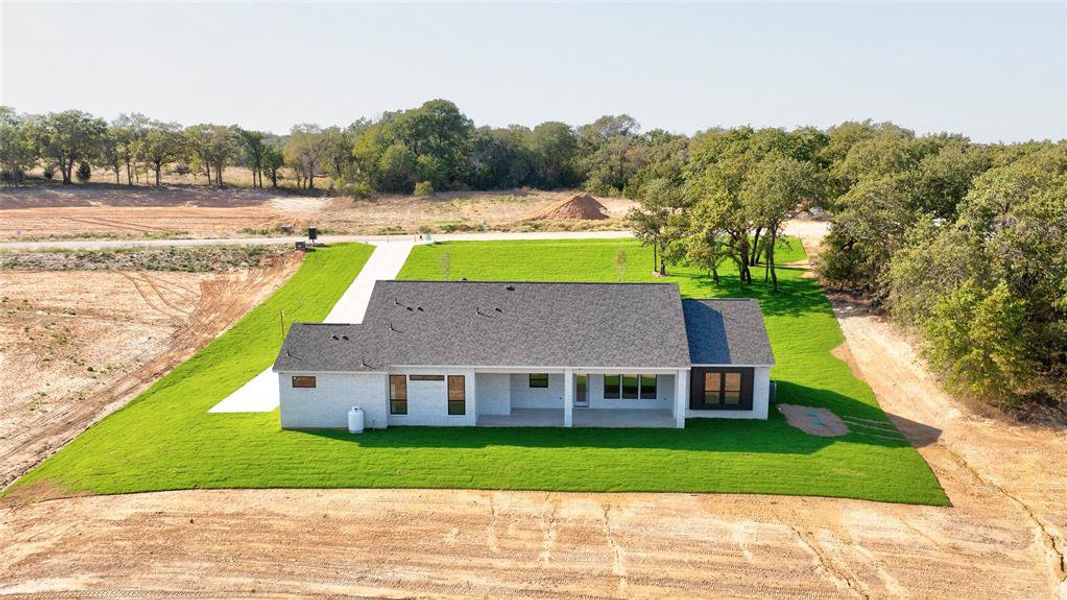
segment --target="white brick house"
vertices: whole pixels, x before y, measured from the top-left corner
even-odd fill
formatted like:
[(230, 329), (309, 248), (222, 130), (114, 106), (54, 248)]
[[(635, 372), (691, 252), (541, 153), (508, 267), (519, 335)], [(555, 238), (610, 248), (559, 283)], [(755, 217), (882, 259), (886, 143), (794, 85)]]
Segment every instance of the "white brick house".
[(348, 409), (357, 405), (365, 411), (366, 426), (373, 428), (404, 425), (437, 426), (535, 426), (684, 427), (687, 417), (767, 418), (773, 358), (757, 301), (746, 299), (682, 300), (675, 284), (634, 284), (384, 281), (376, 283), (363, 324), (293, 324), (273, 369), (279, 376), (282, 427), (296, 429), (345, 428)]

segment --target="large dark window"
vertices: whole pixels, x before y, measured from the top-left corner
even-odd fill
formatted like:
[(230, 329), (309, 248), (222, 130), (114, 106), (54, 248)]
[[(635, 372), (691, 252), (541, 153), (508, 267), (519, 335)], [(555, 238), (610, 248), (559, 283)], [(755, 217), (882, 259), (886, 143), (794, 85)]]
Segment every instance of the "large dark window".
[(721, 399), (722, 379), (722, 373), (718, 372), (706, 372), (704, 375), (704, 404), (719, 404)]
[(619, 375), (604, 375), (604, 395), (605, 399), (620, 399), (621, 388), (620, 384), (621, 376)]
[(657, 399), (657, 375), (624, 374), (622, 375), (604, 375), (604, 399)]
[(407, 396), (407, 379), (405, 375), (390, 375), (389, 380), (390, 410), (390, 414), (397, 415), (406, 415), (408, 411)]
[(640, 398), (655, 400), (657, 397), (657, 375), (640, 375)]
[(753, 368), (729, 368), (697, 367), (692, 370), (691, 394), (690, 407), (696, 410), (712, 410), (716, 409), (737, 410), (751, 410), (752, 404)]
[(465, 415), (465, 377), (461, 375), (449, 375), (447, 385), (448, 415), (453, 416)]
[(545, 373), (530, 373), (528, 382), (530, 388), (549, 388), (549, 375)]
[(292, 376), (292, 388), (316, 388), (317, 384), (316, 376)]
[(724, 405), (733, 406), (739, 405), (741, 401), (742, 381), (742, 375), (738, 372), (726, 372), (722, 374), (723, 380), (722, 402)]

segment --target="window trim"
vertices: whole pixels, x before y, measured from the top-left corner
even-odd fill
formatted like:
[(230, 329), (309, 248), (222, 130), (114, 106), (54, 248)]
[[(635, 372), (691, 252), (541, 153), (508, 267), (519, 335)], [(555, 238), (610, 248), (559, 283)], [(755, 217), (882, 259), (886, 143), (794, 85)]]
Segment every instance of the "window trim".
[[(317, 377), (312, 375), (293, 375), (291, 379), (291, 387), (295, 389), (312, 389), (317, 388)], [(310, 385), (298, 384), (298, 380), (305, 383), (310, 382)]]
[[(640, 401), (657, 400), (659, 384), (658, 380), (659, 374), (639, 373), (607, 373), (602, 376), (603, 380), (602, 395), (604, 400), (636, 400)], [(625, 391), (625, 381), (628, 377), (637, 379), (636, 396), (628, 396)], [(652, 389), (656, 390), (655, 395), (651, 396), (645, 395), (643, 381), (652, 380)], [(616, 380), (616, 383), (609, 383), (609, 379)], [(609, 391), (609, 388), (614, 388), (614, 391)]]
[[(391, 374), (388, 381), (389, 411), (390, 415), (402, 416), (408, 414), (408, 398), (407, 389), (408, 379), (406, 375), (398, 374)], [(403, 398), (398, 396), (394, 397), (394, 381), (398, 381), (402, 383)], [(395, 410), (396, 405), (402, 404), (403, 408), (402, 412)]]
[[(751, 367), (732, 367), (728, 366), (716, 367), (695, 367), (690, 370), (690, 409), (700, 411), (708, 410), (743, 411), (751, 411), (754, 407), (753, 389), (754, 385), (755, 369)], [(727, 390), (727, 384), (726, 379), (728, 375), (738, 375), (739, 379), (736, 389)], [(717, 386), (713, 393), (714, 399), (708, 397), (708, 377), (717, 377)], [(737, 400), (731, 403), (727, 403), (727, 394), (731, 392), (737, 394)]]
[[(446, 389), (446, 411), (448, 416), (466, 416), (466, 398), (465, 375), (448, 375)], [(453, 412), (453, 406), (459, 406), (462, 412)], [(454, 390), (453, 385), (458, 379), (459, 387)], [(458, 391), (458, 398), (453, 398), (453, 391)]]
[[(603, 393), (604, 399), (616, 400), (621, 399), (622, 382), (621, 375), (615, 374), (605, 374), (603, 377)], [(615, 383), (611, 386), (614, 387), (614, 391), (610, 396), (608, 390), (608, 379), (610, 378), (615, 379)]]
[[(658, 397), (658, 375), (652, 374), (639, 374), (639, 400), (656, 400)], [(650, 379), (652, 383), (651, 387), (652, 391), (651, 397), (646, 395), (645, 381)]]
[(445, 375), (413, 374), (408, 376), (409, 381), (445, 381)]
[[(528, 387), (531, 389), (548, 389), (550, 386), (550, 375), (547, 373), (528, 373)], [(544, 381), (544, 385), (534, 384), (534, 378), (537, 377), (539, 381), (543, 377)]]

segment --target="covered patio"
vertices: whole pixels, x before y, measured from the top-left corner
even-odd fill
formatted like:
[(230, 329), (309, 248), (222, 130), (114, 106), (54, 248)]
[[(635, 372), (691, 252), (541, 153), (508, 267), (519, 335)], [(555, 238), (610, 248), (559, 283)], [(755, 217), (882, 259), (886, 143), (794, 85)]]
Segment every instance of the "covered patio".
[[(670, 410), (626, 409), (596, 409), (575, 407), (572, 414), (572, 427), (630, 428), (667, 428), (675, 426), (675, 420)], [(478, 415), (477, 425), (487, 427), (564, 427), (564, 411), (560, 409), (514, 408), (509, 415)]]

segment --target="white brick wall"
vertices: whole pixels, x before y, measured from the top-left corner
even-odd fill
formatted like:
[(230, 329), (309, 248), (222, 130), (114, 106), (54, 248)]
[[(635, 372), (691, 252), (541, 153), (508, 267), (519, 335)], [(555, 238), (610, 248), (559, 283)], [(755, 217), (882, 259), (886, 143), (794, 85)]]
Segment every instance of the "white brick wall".
[[(475, 400), (476, 396), (476, 379), (474, 371), (441, 369), (427, 369), (392, 370), (389, 374), (422, 375), (441, 375), (446, 377), (445, 381), (416, 381), (408, 380), (408, 415), (389, 415), (389, 425), (445, 426), (474, 426), (476, 422)], [(465, 391), (466, 409), (464, 415), (450, 416), (447, 412), (447, 375), (463, 375), (465, 379)]]
[[(358, 374), (312, 373), (279, 373), (281, 426), (290, 429), (347, 428), (347, 413), (352, 406), (358, 406), (365, 411), (365, 428), (383, 428), (387, 426), (386, 409), (386, 376), (380, 373)], [(316, 379), (316, 388), (292, 388), (292, 375), (314, 375)]]
[(478, 397), (476, 401), (478, 415), (510, 415), (511, 410), (510, 391), (511, 379), (508, 373), (477, 373), (475, 378)]
[[(466, 388), (466, 410), (464, 416), (447, 415), (447, 381), (408, 381), (408, 415), (388, 415), (388, 375), (383, 373), (279, 373), (281, 426), (289, 429), (347, 428), (347, 411), (354, 405), (365, 410), (365, 427), (383, 428), (389, 425), (454, 426), (475, 426), (478, 415), (510, 415), (510, 408), (546, 408), (563, 409), (564, 377), (562, 373), (549, 373), (549, 388), (529, 389), (527, 373), (475, 373), (469, 370), (411, 369), (392, 374), (464, 375)], [(603, 374), (589, 374), (586, 382), (590, 407), (600, 409), (672, 409), (676, 376), (659, 374), (656, 400), (609, 400), (603, 398)], [(769, 407), (769, 367), (754, 369), (753, 411), (693, 411), (688, 409), (688, 391), (685, 392), (686, 416), (704, 418), (736, 418), (767, 419)], [(315, 375), (317, 380), (317, 388), (291, 388), (292, 375)]]
[(564, 373), (549, 373), (549, 388), (529, 388), (529, 373), (510, 374), (510, 395), (512, 408), (543, 408), (562, 409), (564, 392)]

